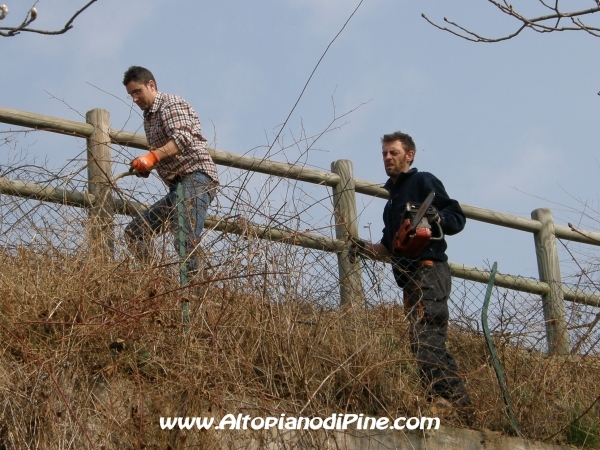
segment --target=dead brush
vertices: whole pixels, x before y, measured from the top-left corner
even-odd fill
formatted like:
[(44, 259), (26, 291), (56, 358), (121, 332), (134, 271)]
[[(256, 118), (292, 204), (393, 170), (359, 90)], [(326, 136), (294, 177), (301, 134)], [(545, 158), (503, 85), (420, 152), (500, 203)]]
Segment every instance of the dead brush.
[[(0, 367), (0, 441), (5, 448), (223, 448), (249, 439), (248, 435), (213, 431), (161, 431), (158, 417), (214, 416), (243, 413), (253, 416), (277, 415), (326, 417), (334, 413), (361, 413), (371, 416), (407, 417), (431, 414), (408, 343), (407, 326), (402, 308), (394, 304), (341, 309), (319, 305), (308, 298), (279, 297), (264, 284), (282, 281), (267, 267), (258, 270), (242, 257), (188, 289), (180, 289), (175, 273), (169, 266), (142, 267), (127, 259), (116, 261), (93, 257), (87, 251), (71, 254), (56, 252), (38, 253), (24, 247), (0, 254), (0, 330), (2, 363)], [(548, 357), (499, 339), (496, 343), (523, 434), (530, 439), (544, 439), (558, 432), (551, 441), (564, 443), (574, 407), (589, 404), (598, 393), (598, 358)], [(482, 336), (452, 327), (448, 342), (459, 363), (476, 406), (478, 427), (510, 432), (493, 370)], [(180, 302), (191, 298), (189, 332), (182, 331)], [(462, 426), (457, 417), (441, 417), (443, 425)]]

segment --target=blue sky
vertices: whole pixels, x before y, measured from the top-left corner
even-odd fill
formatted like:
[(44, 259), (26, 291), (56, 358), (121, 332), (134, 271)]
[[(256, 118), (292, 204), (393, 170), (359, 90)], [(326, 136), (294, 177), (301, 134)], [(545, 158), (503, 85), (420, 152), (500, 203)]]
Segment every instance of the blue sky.
[[(441, 178), (451, 196), (466, 204), (527, 217), (534, 208), (552, 207), (557, 223), (578, 222), (584, 209), (592, 216), (584, 219), (585, 228), (597, 228), (599, 159), (596, 120), (600, 102), (599, 40), (583, 33), (538, 34), (528, 31), (513, 40), (497, 44), (474, 44), (433, 28), (421, 16), (422, 12), (438, 22), (447, 17), (495, 36), (514, 29), (514, 24), (498, 15), (484, 0), (435, 1), (366, 0), (324, 58), (285, 129), (283, 139), (288, 143), (302, 134), (314, 135), (326, 128), (335, 115), (354, 110), (339, 123), (345, 125), (324, 135), (306, 157), (307, 165), (329, 170), (332, 160), (352, 159), (356, 177), (384, 182), (379, 140), (382, 134), (401, 129), (414, 137), (418, 148), (415, 166)], [(75, 22), (74, 30), (56, 37), (27, 34), (1, 39), (1, 106), (77, 120), (89, 109), (100, 107), (111, 111), (112, 127), (136, 131), (142, 122), (137, 113), (131, 118), (121, 78), (129, 65), (142, 65), (152, 70), (162, 91), (181, 95), (192, 104), (200, 116), (205, 134), (217, 149), (260, 156), (285, 120), (322, 53), (355, 8), (359, 1), (326, 0), (230, 1), (100, 0)], [(448, 240), (450, 261), (480, 267), (497, 260), (500, 272), (537, 276), (533, 239), (529, 234), (469, 221), (464, 232)], [(59, 165), (82, 150), (70, 138), (37, 134), (29, 150)], [(37, 28), (60, 28), (82, 1), (39, 0)], [(373, 237), (380, 238), (382, 203), (359, 195), (361, 228), (370, 224)], [(4, 1), (12, 9), (3, 26), (18, 22), (29, 5), (22, 0)], [(294, 160), (301, 152), (292, 148), (272, 159)], [(360, 228), (365, 238), (369, 229)]]

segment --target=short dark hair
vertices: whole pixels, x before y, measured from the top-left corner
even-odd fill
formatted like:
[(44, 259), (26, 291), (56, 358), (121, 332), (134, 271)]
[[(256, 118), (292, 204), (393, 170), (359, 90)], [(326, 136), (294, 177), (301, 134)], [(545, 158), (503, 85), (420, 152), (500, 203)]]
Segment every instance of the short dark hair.
[[(400, 131), (395, 132), (390, 134), (385, 134), (381, 139), (382, 144), (384, 143), (388, 143), (396, 141), (400, 141), (403, 145), (406, 152), (413, 151), (415, 155), (417, 150), (413, 138), (409, 135)], [(411, 165), (414, 160), (414, 156), (413, 159), (409, 165)]]
[(126, 86), (132, 81), (140, 83), (147, 85), (148, 82), (152, 80), (156, 86), (157, 83), (152, 73), (147, 69), (143, 67), (139, 66), (132, 66), (125, 72), (123, 80), (123, 85)]

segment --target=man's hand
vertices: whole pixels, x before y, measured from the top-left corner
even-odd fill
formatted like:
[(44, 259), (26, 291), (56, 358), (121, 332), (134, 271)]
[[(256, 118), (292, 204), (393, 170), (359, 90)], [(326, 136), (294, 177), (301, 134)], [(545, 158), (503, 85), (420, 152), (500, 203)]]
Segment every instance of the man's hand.
[(137, 176), (146, 178), (149, 176), (150, 172), (154, 166), (158, 163), (160, 159), (154, 151), (150, 151), (150, 152), (144, 155), (140, 156), (136, 158), (130, 163), (130, 167), (129, 172), (131, 173), (135, 171)]
[(352, 238), (349, 247), (349, 251), (348, 258), (351, 264), (355, 263), (359, 255), (360, 256), (368, 255), (372, 256), (372, 252), (369, 249), (369, 243), (358, 238)]
[(441, 218), (438, 213), (437, 213), (429, 217), (428, 218), (428, 223), (430, 224), (437, 223), (441, 224)]

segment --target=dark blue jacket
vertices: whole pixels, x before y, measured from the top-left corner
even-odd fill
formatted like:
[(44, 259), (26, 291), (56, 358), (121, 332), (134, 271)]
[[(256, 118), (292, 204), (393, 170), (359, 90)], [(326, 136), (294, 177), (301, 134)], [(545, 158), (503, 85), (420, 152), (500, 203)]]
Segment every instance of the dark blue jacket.
[[(392, 246), (393, 236), (400, 227), (402, 214), (407, 202), (423, 202), (428, 194), (433, 190), (435, 194), (433, 205), (438, 209), (441, 220), (441, 226), (445, 235), (453, 235), (463, 230), (466, 222), (466, 218), (458, 202), (449, 197), (441, 181), (432, 174), (425, 172), (420, 172), (414, 168), (405, 173), (401, 173), (395, 183), (390, 178), (383, 187), (390, 193), (390, 198), (386, 204), (383, 215), (384, 229), (381, 243), (392, 253)], [(396, 256), (392, 256), (393, 261), (400, 267), (410, 270), (414, 269), (414, 262), (424, 260), (445, 261), (449, 260), (445, 253), (447, 246), (445, 239), (440, 240), (432, 240), (426, 248), (422, 250), (418, 257), (414, 260)], [(397, 268), (393, 271), (397, 275)]]

